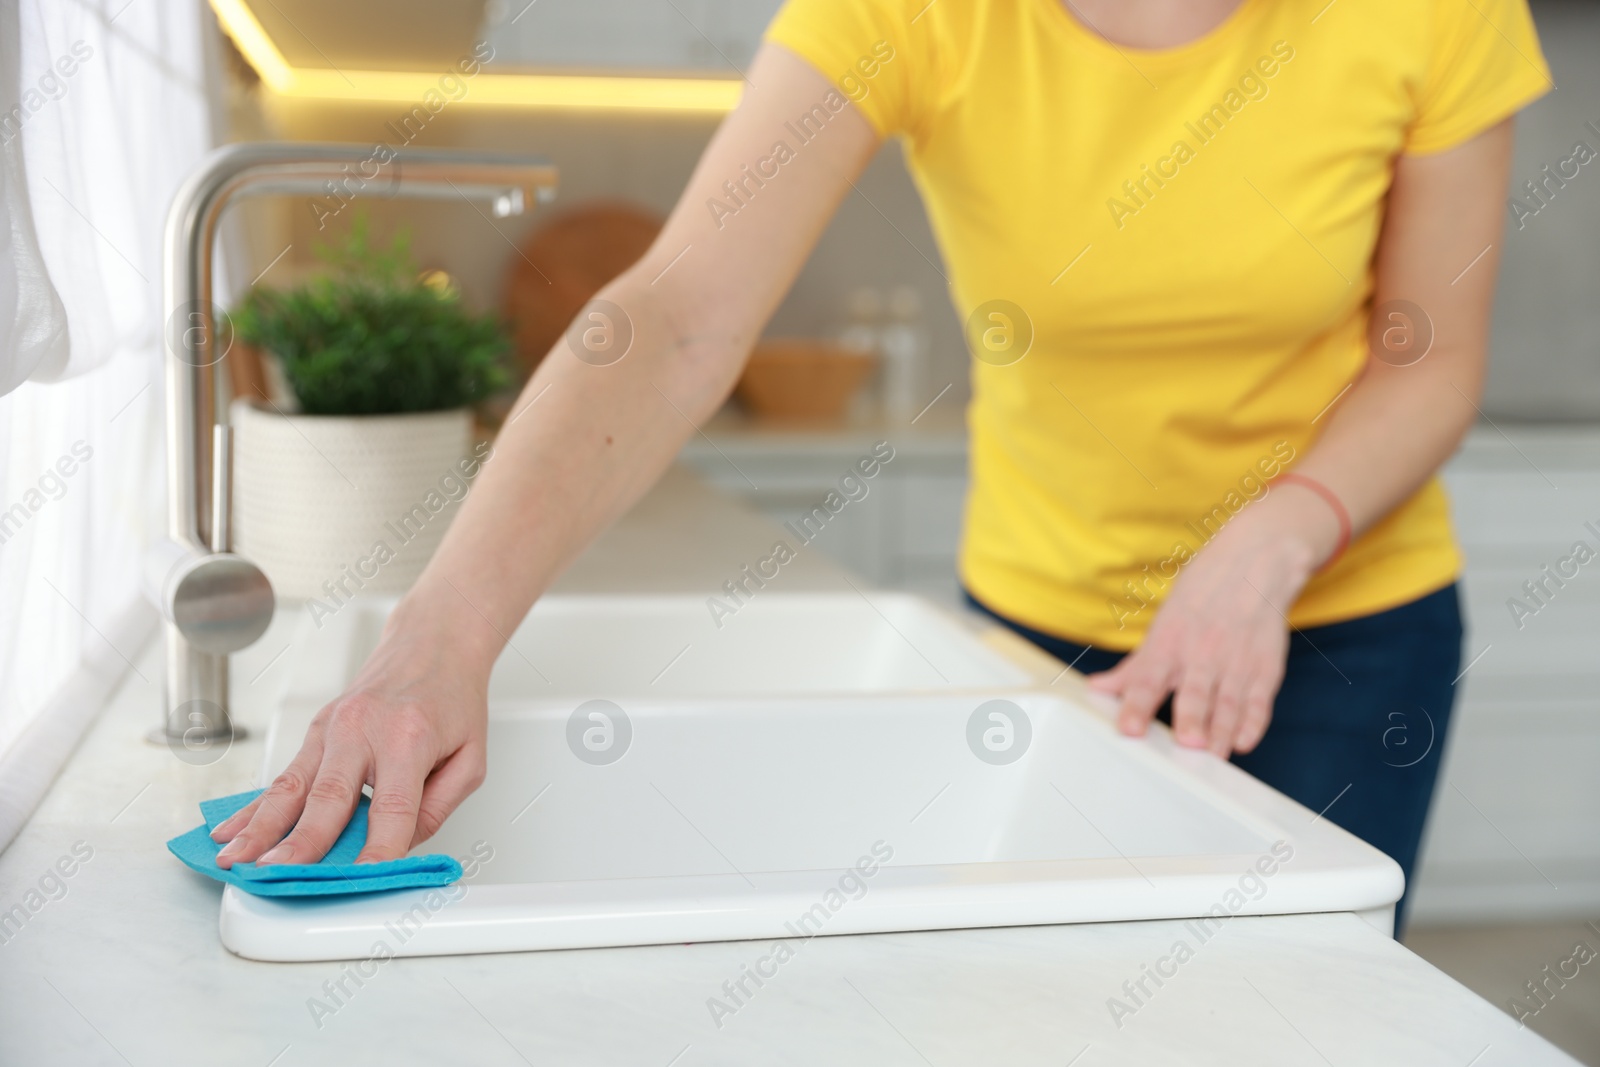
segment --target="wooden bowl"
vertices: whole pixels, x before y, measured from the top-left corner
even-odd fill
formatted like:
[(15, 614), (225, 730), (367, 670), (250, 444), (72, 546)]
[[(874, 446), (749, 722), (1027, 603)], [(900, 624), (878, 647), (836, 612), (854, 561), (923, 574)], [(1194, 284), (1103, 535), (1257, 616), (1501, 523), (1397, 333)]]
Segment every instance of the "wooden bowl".
[(847, 415), (851, 401), (872, 370), (875, 362), (874, 356), (827, 342), (805, 339), (777, 339), (760, 342), (751, 354), (734, 394), (749, 413), (761, 419), (792, 422), (838, 422)]

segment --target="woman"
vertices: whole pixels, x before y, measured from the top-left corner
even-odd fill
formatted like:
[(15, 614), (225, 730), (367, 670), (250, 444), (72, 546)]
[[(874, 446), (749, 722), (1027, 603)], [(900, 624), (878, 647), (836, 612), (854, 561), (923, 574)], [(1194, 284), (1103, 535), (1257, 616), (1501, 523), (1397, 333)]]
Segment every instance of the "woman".
[[(744, 99), (715, 135), (653, 250), (604, 290), (586, 322), (540, 366), (519, 404), (540, 400), (537, 417), (510, 421), (474, 494), (351, 688), (319, 714), (298, 756), (263, 798), (220, 827), (221, 864), (316, 860), (346, 823), (364, 782), (374, 787), (365, 860), (396, 858), (433, 833), (485, 774), (486, 680), (506, 638), (561, 567), (644, 492), (731, 389), (746, 355), (837, 205), (885, 136), (903, 136), (974, 348), (971, 483), (960, 569), (974, 603), (1082, 670), (1120, 702), (1119, 727), (1139, 735), (1167, 701), (1177, 740), (1224, 756), (1387, 851), (1410, 874), (1435, 776), (1461, 654), (1456, 551), (1437, 471), (1473, 420), (1481, 387), (1514, 112), (1550, 86), (1524, 0), (926, 0), (789, 0), (750, 69)], [(586, 352), (580, 336), (627, 349)]]

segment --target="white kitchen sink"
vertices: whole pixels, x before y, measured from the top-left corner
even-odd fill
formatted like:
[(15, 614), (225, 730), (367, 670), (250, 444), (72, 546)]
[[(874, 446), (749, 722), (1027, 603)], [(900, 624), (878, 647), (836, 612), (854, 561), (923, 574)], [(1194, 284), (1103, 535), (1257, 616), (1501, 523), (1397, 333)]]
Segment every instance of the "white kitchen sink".
[[(743, 939), (791, 940), (819, 934), (1205, 916), (1358, 910), (1382, 926), (1403, 885), (1399, 868), (1379, 852), (1213, 756), (1176, 747), (1163, 729), (1140, 741), (1121, 737), (1077, 676), (1007, 631), (900, 594), (759, 596), (717, 629), (701, 597), (548, 597), (532, 612), (499, 662), (491, 685), (489, 778), (421, 851), (474, 859), (464, 891), (421, 890), (309, 901), (260, 899), (228, 887), (222, 904), (221, 939), (235, 953), (260, 960), (365, 958), (381, 940), (397, 956)], [(293, 684), (268, 737), (263, 782), (288, 763), (319, 704), (335, 694), (374, 643), (388, 606), (352, 604), (318, 630), (307, 623), (292, 653)]]

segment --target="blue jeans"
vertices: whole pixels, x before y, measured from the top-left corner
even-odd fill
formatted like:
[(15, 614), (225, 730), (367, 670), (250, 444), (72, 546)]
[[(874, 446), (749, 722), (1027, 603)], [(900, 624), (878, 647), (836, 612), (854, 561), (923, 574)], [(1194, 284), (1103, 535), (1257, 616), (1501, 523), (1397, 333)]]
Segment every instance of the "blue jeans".
[[(1417, 855), (1443, 752), (1460, 665), (1463, 628), (1457, 587), (1452, 585), (1407, 604), (1368, 616), (1292, 632), (1284, 681), (1276, 699), (1269, 729), (1254, 752), (1234, 755), (1231, 762), (1315, 812), (1327, 809), (1325, 817), (1391, 856), (1404, 870), (1408, 888), (1396, 909), (1396, 935), (1402, 930)], [(968, 603), (1081, 672), (1093, 673), (1113, 667), (1125, 654), (1046, 635), (1000, 616), (968, 594)], [(1157, 715), (1170, 725), (1170, 700)]]

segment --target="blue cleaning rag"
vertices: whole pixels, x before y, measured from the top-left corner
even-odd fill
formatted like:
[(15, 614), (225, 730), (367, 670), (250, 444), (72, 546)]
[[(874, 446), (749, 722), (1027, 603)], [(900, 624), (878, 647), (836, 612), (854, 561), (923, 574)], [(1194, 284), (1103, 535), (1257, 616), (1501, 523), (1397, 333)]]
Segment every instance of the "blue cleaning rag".
[(260, 789), (200, 802), (204, 824), (167, 842), (169, 850), (180, 860), (198, 873), (259, 896), (296, 897), (364, 893), (403, 888), (444, 886), (462, 878), (461, 864), (448, 855), (434, 854), (359, 865), (354, 862), (367, 839), (369, 798), (362, 796), (351, 820), (322, 861), (312, 864), (270, 864), (261, 868), (252, 863), (238, 863), (225, 870), (216, 865), (216, 858), (222, 847), (208, 836), (213, 829), (262, 793)]

